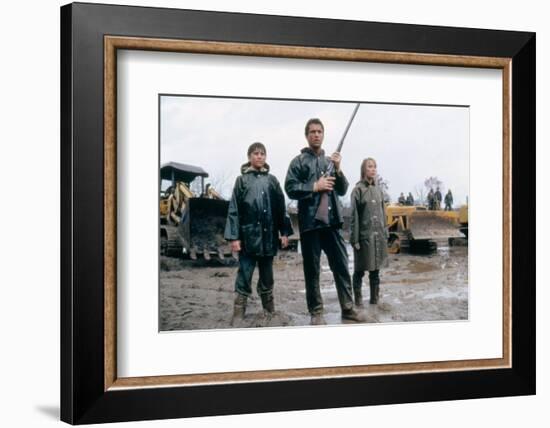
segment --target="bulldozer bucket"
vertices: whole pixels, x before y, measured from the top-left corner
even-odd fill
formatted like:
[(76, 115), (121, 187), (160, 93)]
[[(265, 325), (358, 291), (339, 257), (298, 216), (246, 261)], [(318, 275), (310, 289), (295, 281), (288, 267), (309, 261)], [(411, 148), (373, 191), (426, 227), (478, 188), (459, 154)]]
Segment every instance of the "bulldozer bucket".
[(187, 207), (182, 214), (182, 220), (180, 224), (179, 231), (185, 250), (192, 255), (201, 254), (206, 260), (210, 259), (210, 255), (231, 254), (230, 245), (224, 240), (224, 231), (229, 203), (228, 201), (202, 198), (189, 198)]
[(408, 229), (412, 239), (417, 240), (433, 240), (443, 238), (448, 238), (463, 237), (459, 229), (458, 217), (454, 213), (447, 211), (414, 211), (409, 217), (409, 225)]

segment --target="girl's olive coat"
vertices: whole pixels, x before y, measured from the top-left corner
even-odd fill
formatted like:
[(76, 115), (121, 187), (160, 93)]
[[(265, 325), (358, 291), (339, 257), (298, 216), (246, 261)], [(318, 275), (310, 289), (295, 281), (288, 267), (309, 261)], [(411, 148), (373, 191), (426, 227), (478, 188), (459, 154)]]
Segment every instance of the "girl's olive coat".
[(353, 247), (356, 243), (360, 243), (360, 251), (354, 250), (355, 262), (355, 270), (367, 271), (377, 270), (386, 265), (387, 257), (387, 248), (388, 232), (386, 226), (386, 213), (383, 194), (382, 190), (376, 184), (370, 184), (366, 181), (359, 181), (353, 189), (351, 196), (351, 205), (352, 211), (350, 229), (350, 242)]
[(286, 214), (286, 209), (284, 195), (277, 178), (269, 173), (269, 167), (266, 163), (260, 171), (251, 167), (249, 162), (241, 166), (242, 175), (237, 178), (229, 206), (224, 236), (226, 240), (240, 240), (242, 249), (249, 255), (258, 256), (274, 256), (277, 252), (279, 241), (279, 233), (287, 237), (293, 233), (289, 217)]

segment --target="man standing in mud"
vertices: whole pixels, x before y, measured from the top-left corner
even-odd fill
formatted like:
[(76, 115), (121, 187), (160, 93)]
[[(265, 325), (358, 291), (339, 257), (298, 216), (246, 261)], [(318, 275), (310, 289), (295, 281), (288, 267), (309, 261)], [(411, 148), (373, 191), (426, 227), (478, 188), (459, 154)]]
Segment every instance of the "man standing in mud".
[[(350, 275), (348, 269), (348, 256), (344, 240), (340, 232), (343, 222), (338, 197), (346, 194), (349, 184), (341, 169), (341, 156), (336, 151), (329, 159), (321, 147), (324, 139), (324, 127), (320, 119), (310, 119), (305, 126), (305, 134), (308, 144), (290, 163), (285, 182), (285, 190), (290, 199), (298, 200), (298, 217), (307, 303), (312, 325), (326, 324), (323, 315), (323, 303), (320, 290), (320, 263), (321, 249), (325, 252), (333, 274), (343, 318), (359, 322), (365, 321), (365, 315), (354, 310)], [(328, 217), (319, 221), (317, 213), (324, 194), (328, 204)], [(331, 160), (334, 164), (335, 176), (324, 176)]]

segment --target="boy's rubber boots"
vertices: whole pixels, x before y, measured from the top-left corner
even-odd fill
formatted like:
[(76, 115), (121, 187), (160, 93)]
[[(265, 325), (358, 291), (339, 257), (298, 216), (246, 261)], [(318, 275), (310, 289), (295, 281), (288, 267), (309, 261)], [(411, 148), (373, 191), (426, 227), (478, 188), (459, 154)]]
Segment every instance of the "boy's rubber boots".
[(322, 313), (313, 313), (315, 314), (311, 314), (310, 326), (311, 325), (326, 325), (326, 322), (324, 318)]
[(232, 324), (236, 324), (234, 323), (244, 320), (245, 311), (246, 311), (247, 300), (247, 296), (243, 295), (239, 293), (236, 293), (236, 295), (234, 303), (234, 309), (232, 321)]

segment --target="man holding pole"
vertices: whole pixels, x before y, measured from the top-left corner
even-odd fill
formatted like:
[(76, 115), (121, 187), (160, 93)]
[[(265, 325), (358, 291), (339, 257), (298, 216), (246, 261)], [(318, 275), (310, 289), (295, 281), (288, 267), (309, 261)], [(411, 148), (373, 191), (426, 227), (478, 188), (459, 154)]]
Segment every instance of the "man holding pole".
[(338, 197), (346, 194), (349, 184), (341, 169), (341, 158), (340, 151), (345, 137), (359, 106), (358, 103), (337, 150), (330, 158), (326, 157), (322, 145), (324, 137), (324, 127), (320, 119), (311, 119), (306, 123), (305, 134), (308, 144), (290, 163), (285, 182), (285, 190), (290, 199), (298, 200), (298, 217), (307, 303), (312, 325), (326, 324), (323, 315), (323, 303), (319, 285), (321, 249), (325, 252), (334, 278), (343, 319), (359, 322), (365, 321), (365, 315), (354, 310), (350, 275), (348, 269), (348, 254), (340, 230), (343, 224)]

